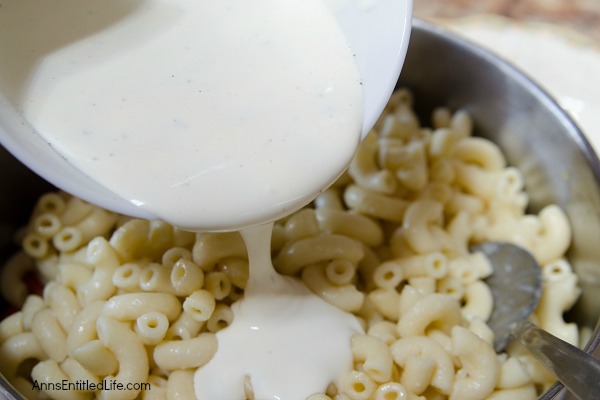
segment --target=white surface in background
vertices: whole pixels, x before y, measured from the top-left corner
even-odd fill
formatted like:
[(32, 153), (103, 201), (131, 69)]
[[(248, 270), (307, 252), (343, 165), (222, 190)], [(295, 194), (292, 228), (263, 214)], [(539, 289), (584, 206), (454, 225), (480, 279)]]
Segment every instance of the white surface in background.
[(496, 16), (483, 15), (457, 20), (442, 21), (448, 28), (481, 45), (488, 48), (518, 67), (549, 92), (566, 111), (572, 116), (596, 150), (600, 155), (600, 44), (571, 30), (548, 24), (519, 22)]

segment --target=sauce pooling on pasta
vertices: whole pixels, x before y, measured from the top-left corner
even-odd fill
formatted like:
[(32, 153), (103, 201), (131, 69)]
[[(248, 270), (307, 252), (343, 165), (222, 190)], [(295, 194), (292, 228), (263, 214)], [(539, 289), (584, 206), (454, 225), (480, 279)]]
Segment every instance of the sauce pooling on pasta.
[[(269, 248), (272, 223), (242, 232), (249, 251), (250, 275), (243, 299), (232, 306), (234, 319), (231, 325), (217, 333), (219, 349), (213, 359), (206, 365), (198, 369), (195, 375), (195, 391), (198, 399), (245, 399), (244, 382), (250, 382), (255, 399), (265, 400), (270, 399), (303, 400), (312, 394), (325, 390), (329, 384), (338, 380), (344, 370), (350, 371), (352, 366), (352, 354), (349, 350), (351, 336), (363, 332), (355, 316), (343, 312), (314, 295), (298, 280), (277, 274), (272, 266)], [(223, 371), (227, 371), (225, 380)]]

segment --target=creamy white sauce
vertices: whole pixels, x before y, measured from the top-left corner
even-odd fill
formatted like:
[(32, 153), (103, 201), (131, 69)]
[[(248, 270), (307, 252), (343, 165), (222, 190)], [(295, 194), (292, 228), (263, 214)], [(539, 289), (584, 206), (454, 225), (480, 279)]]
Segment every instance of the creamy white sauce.
[(352, 54), (325, 1), (235, 0), (220, 1), (202, 0), (57, 0), (51, 1), (16, 0), (3, 2), (0, 12), (0, 44), (9, 41), (10, 59), (0, 61), (1, 84), (8, 98), (55, 148), (78, 168), (114, 192), (161, 218), (185, 229), (222, 230), (242, 228), (277, 219), (305, 205), (338, 176), (350, 160), (359, 141), (362, 122), (362, 88)]
[(244, 378), (249, 377), (256, 400), (303, 400), (312, 394), (324, 391), (330, 383), (337, 382), (342, 373), (352, 369), (352, 355), (350, 349), (350, 337), (363, 331), (359, 323), (352, 315), (343, 312), (314, 295), (297, 279), (282, 276), (276, 273), (271, 264), (269, 248), (272, 223), (242, 232), (249, 250), (250, 276), (244, 298), (233, 305), (234, 321), (229, 327), (217, 333), (219, 349), (215, 357), (195, 373), (195, 392), (199, 400), (230, 399), (244, 399)]
[[(325, 0), (234, 0), (56, 0), (52, 1), (4, 0), (0, 9), (0, 43), (11, 56), (0, 59), (0, 82), (3, 92), (32, 125), (71, 163), (114, 192), (176, 226), (196, 230), (223, 230), (247, 228), (277, 219), (307, 204), (346, 168), (360, 139), (362, 115), (362, 90), (352, 54)], [(271, 224), (243, 231), (250, 255), (250, 279), (244, 299), (233, 306), (234, 324), (219, 333), (219, 349), (214, 359), (196, 373), (195, 389), (199, 399), (244, 399), (243, 381), (250, 376), (256, 399), (302, 400), (312, 393), (321, 392), (352, 365), (349, 337), (362, 330), (354, 317), (320, 300), (296, 280), (276, 275), (270, 261), (269, 243)]]

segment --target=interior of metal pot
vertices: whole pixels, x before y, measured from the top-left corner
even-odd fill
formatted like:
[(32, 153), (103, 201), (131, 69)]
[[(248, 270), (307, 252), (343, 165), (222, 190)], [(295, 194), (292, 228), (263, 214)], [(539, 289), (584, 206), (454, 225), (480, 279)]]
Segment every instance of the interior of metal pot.
[[(600, 310), (600, 238), (600, 164), (589, 144), (566, 114), (529, 78), (516, 71), (503, 61), (473, 45), (449, 34), (440, 28), (420, 21), (415, 21), (406, 61), (398, 86), (411, 88), (417, 109), (425, 122), (434, 107), (444, 105), (454, 108), (466, 108), (473, 114), (477, 134), (490, 138), (501, 146), (511, 164), (523, 170), (533, 212), (548, 203), (557, 203), (565, 209), (572, 223), (573, 244), (569, 254), (571, 262), (579, 277), (583, 292), (580, 300), (566, 318), (591, 327), (596, 327)], [(0, 147), (0, 256), (2, 260), (15, 249), (12, 239), (16, 229), (25, 223), (28, 215), (38, 196), (52, 187), (33, 174)], [(11, 399), (20, 399), (0, 375), (0, 393)], [(567, 398), (558, 384), (543, 395), (542, 399)], [(597, 328), (586, 347), (587, 352), (598, 352), (599, 332)]]
[[(535, 78), (526, 76), (498, 57), (448, 32), (440, 27), (416, 20), (413, 25), (408, 54), (398, 85), (409, 88), (414, 92), (415, 105), (423, 121), (428, 121), (434, 107), (444, 105), (453, 109), (465, 108), (474, 116), (476, 134), (493, 140), (503, 149), (509, 162), (523, 172), (527, 191), (531, 198), (530, 209), (536, 211), (550, 203), (559, 204), (567, 213), (572, 224), (573, 240), (568, 259), (578, 275), (583, 292), (581, 298), (566, 318), (596, 329), (585, 349), (600, 356), (598, 321), (600, 314), (600, 245), (600, 163), (592, 148), (569, 116), (534, 82)], [(540, 398), (544, 399), (561, 399), (569, 397), (558, 383)]]

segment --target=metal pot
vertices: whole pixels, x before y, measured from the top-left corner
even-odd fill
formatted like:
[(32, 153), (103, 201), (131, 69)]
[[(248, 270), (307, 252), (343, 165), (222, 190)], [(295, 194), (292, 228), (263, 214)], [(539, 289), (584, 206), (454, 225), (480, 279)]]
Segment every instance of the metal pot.
[[(451, 34), (443, 28), (415, 19), (407, 57), (398, 85), (413, 90), (418, 113), (426, 120), (434, 107), (444, 105), (454, 108), (466, 108), (473, 116), (477, 134), (489, 138), (501, 146), (511, 164), (522, 170), (531, 202), (531, 211), (536, 211), (548, 203), (556, 203), (566, 211), (572, 224), (573, 242), (568, 258), (579, 277), (583, 293), (573, 310), (567, 315), (568, 319), (595, 329), (585, 348), (587, 352), (599, 355), (600, 331), (597, 326), (600, 313), (600, 245), (600, 163), (592, 148), (574, 122), (534, 81), (503, 60), (478, 46)], [(49, 184), (31, 172), (0, 147), (0, 260), (4, 259), (15, 249), (12, 238), (17, 228), (25, 224), (30, 211), (38, 196), (51, 188)], [(544, 394), (541, 399), (569, 399), (569, 395), (558, 382)], [(0, 375), (0, 399), (23, 399)]]

